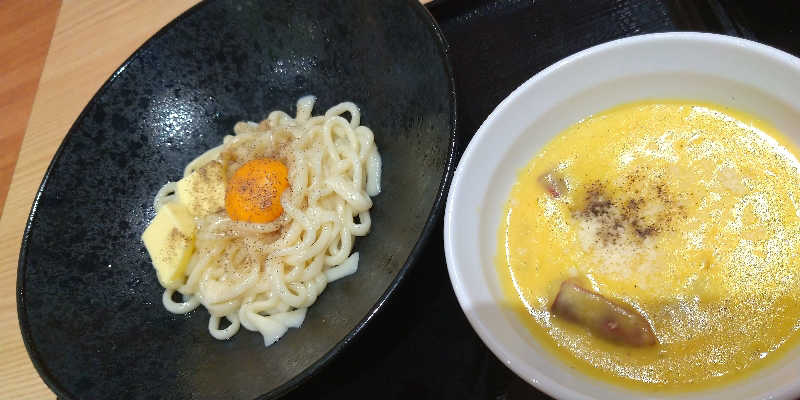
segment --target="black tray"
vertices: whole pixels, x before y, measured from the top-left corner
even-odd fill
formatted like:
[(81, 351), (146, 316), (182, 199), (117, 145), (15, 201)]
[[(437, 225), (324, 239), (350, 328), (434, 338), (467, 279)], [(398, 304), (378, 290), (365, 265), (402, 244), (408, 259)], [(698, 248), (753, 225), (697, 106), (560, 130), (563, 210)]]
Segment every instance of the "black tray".
[[(457, 83), (460, 154), (480, 124), (503, 98), (534, 74), (564, 57), (597, 44), (627, 36), (664, 31), (704, 31), (748, 38), (800, 55), (800, 2), (704, 0), (523, 0), (483, 1), (471, 0), (437, 0), (427, 5), (445, 33)], [(466, 398), (519, 399), (550, 398), (529, 385), (504, 366), (484, 345), (469, 324), (458, 304), (447, 275), (440, 226), (434, 233), (421, 262), (413, 268), (380, 315), (376, 316), (355, 342), (325, 369), (289, 394), (288, 398), (462, 399)]]

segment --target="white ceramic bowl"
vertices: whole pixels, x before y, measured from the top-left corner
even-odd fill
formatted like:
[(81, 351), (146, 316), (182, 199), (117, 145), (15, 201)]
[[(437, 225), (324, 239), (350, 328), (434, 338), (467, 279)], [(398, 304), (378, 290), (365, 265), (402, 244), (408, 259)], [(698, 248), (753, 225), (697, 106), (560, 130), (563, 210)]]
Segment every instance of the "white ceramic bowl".
[(637, 392), (602, 382), (568, 368), (535, 341), (514, 313), (500, 305), (503, 297), (494, 265), (498, 231), (502, 210), (518, 171), (556, 134), (583, 118), (621, 103), (650, 98), (677, 98), (710, 101), (752, 113), (770, 122), (796, 142), (800, 144), (800, 59), (770, 47), (753, 42), (725, 36), (695, 33), (667, 33), (638, 36), (610, 42), (588, 49), (562, 60), (532, 77), (504, 100), (483, 123), (463, 155), (454, 176), (446, 206), (444, 228), (445, 249), (450, 278), (461, 306), (473, 327), (498, 358), (521, 377), (543, 391), (558, 398), (585, 399), (679, 398), (684, 399), (794, 398), (800, 395), (800, 349), (795, 348), (779, 361), (734, 384), (706, 391), (674, 395)]

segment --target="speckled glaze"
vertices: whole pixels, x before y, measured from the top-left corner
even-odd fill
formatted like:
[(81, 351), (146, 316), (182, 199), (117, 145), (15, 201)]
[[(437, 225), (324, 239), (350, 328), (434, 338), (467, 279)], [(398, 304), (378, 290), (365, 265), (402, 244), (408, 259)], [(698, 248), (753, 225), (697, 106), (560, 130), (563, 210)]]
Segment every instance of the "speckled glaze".
[[(454, 163), (455, 93), (445, 45), (436, 23), (417, 1), (247, 1), (222, 0), (199, 4), (162, 30), (123, 64), (86, 107), (69, 132), (51, 164), (31, 210), (20, 255), (17, 294), (19, 320), (25, 343), (39, 374), (61, 399), (248, 399), (279, 396), (305, 380), (339, 352), (377, 312), (418, 255), (420, 246), (437, 224)], [(330, 285), (312, 307), (302, 328), (290, 330), (277, 344), (265, 349), (261, 335), (243, 330), (230, 341), (216, 341), (207, 332), (208, 314), (202, 307), (187, 315), (171, 315), (161, 304), (162, 291), (139, 236), (153, 216), (152, 198), (167, 180), (178, 180), (187, 161), (219, 143), (237, 120), (260, 120), (276, 108), (293, 114), (297, 97), (308, 94), (318, 95), (317, 113), (345, 99), (360, 105), (363, 123), (372, 128), (384, 161), (383, 193), (374, 199), (372, 233), (357, 243), (361, 258), (358, 274)]]

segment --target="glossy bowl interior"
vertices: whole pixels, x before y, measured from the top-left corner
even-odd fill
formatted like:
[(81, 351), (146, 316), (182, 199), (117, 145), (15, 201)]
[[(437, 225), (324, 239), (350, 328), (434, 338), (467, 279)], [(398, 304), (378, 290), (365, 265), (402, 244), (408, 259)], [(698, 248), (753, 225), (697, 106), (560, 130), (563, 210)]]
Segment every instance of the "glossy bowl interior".
[(638, 36), (611, 42), (585, 50), (555, 64), (528, 80), (503, 101), (483, 123), (460, 160), (447, 201), (444, 230), (445, 250), (450, 277), (460, 304), (475, 330), (498, 358), (524, 379), (549, 394), (559, 398), (586, 399), (680, 398), (685, 399), (725, 398), (794, 398), (800, 394), (800, 349), (795, 348), (777, 362), (732, 385), (694, 393), (666, 394), (635, 392), (588, 377), (567, 367), (533, 339), (514, 312), (501, 305), (502, 294), (494, 264), (498, 229), (504, 204), (519, 170), (556, 134), (584, 117), (622, 103), (651, 98), (677, 98), (709, 101), (747, 111), (772, 123), (796, 143), (800, 143), (800, 60), (770, 47), (732, 37), (695, 33), (667, 33)]
[[(18, 312), (24, 340), (34, 364), (45, 381), (62, 399), (142, 398), (173, 399), (248, 399), (282, 394), (311, 375), (342, 349), (380, 308), (416, 257), (421, 244), (438, 222), (454, 164), (452, 156), (455, 124), (455, 91), (443, 39), (431, 15), (416, 1), (378, 2), (363, 0), (340, 2), (218, 0), (199, 4), (163, 29), (133, 55), (97, 93), (74, 124), (52, 162), (33, 205), (21, 251), (18, 276)], [(229, 341), (217, 341), (207, 333), (208, 313), (202, 307), (187, 315), (171, 315), (161, 304), (162, 291), (139, 236), (153, 216), (152, 199), (162, 184), (179, 179), (187, 162), (220, 142), (238, 120), (259, 121), (275, 108), (294, 114), (297, 98), (309, 94), (317, 95), (316, 114), (341, 101), (353, 101), (362, 109), (362, 123), (370, 127), (383, 158), (382, 193), (374, 199), (371, 233), (355, 243), (361, 255), (358, 273), (328, 286), (309, 311), (302, 328), (290, 330), (278, 343), (265, 349), (261, 335), (243, 329)]]

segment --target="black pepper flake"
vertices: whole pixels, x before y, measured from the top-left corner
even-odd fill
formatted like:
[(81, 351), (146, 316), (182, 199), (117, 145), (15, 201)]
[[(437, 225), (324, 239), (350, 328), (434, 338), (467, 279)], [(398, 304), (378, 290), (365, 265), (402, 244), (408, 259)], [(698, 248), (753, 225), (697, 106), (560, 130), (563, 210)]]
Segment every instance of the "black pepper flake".
[[(653, 175), (658, 176), (647, 171), (639, 170), (626, 177), (616, 191), (609, 190), (609, 184), (598, 180), (589, 185), (582, 208), (573, 213), (574, 217), (598, 222), (600, 226), (596, 233), (600, 242), (605, 245), (615, 244), (622, 236), (642, 240), (673, 229), (675, 217), (686, 217), (686, 206), (676, 204), (676, 195), (672, 193), (665, 182), (657, 182), (651, 185), (646, 185)], [(611, 192), (622, 193), (616, 199), (607, 194)]]

